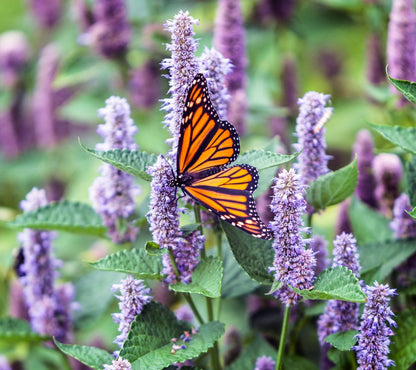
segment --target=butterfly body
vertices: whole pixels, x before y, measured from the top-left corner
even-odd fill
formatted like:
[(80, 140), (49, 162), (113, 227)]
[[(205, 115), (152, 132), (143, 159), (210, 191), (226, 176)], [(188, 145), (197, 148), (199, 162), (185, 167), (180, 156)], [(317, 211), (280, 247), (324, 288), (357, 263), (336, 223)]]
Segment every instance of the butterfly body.
[(240, 151), (240, 142), (236, 129), (228, 121), (220, 120), (209, 98), (207, 82), (203, 74), (197, 74), (189, 89), (181, 124), (176, 163), (176, 178), (171, 182), (173, 186), (181, 187), (183, 192), (224, 220), (258, 238), (271, 239), (271, 233), (258, 216), (254, 199), (252, 195), (258, 184), (258, 174), (256, 168), (247, 164), (235, 165), (230, 167), (226, 166), (237, 159)]

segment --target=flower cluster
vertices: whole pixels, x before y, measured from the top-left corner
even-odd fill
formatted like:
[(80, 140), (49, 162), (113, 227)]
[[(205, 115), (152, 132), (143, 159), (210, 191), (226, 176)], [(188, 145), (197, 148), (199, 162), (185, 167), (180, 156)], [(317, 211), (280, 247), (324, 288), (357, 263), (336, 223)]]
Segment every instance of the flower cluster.
[(302, 151), (294, 165), (301, 177), (303, 184), (308, 184), (320, 176), (329, 172), (327, 164), (330, 157), (326, 154), (325, 127), (323, 126), (325, 122), (321, 121), (331, 114), (333, 108), (325, 107), (331, 96), (311, 91), (306, 93), (303, 97), (298, 100), (299, 110), (299, 114), (296, 123), (296, 134), (298, 141), (294, 146), (297, 151)]
[(270, 207), (275, 216), (274, 220), (269, 224), (274, 234), (273, 248), (275, 249), (275, 258), (270, 271), (274, 273), (275, 280), (282, 282), (283, 286), (272, 294), (280, 298), (282, 303), (288, 306), (297, 302), (300, 297), (290, 289), (290, 286), (300, 289), (308, 289), (312, 285), (314, 274), (314, 269), (316, 262), (312, 249), (305, 249), (305, 241), (300, 233), (307, 231), (303, 225), (302, 215), (306, 210), (306, 201), (304, 198), (304, 186), (300, 182), (300, 176), (292, 169), (288, 170), (283, 170), (275, 180), (273, 188), (274, 193)]
[(61, 10), (62, 4), (61, 0), (30, 0), (29, 3), (33, 14), (38, 23), (42, 28), (49, 29), (53, 28), (58, 22), (60, 18), (61, 14)]
[(258, 358), (257, 357), (254, 370), (274, 370), (275, 368), (275, 362), (271, 357), (267, 356), (262, 356)]
[[(359, 307), (358, 303), (342, 301), (332, 300), (327, 303), (324, 313), (320, 317), (318, 321), (318, 336), (321, 346), (325, 344), (324, 340), (326, 336), (337, 332), (357, 329), (358, 323)], [(359, 257), (357, 251), (356, 241), (352, 234), (343, 233), (337, 236), (334, 241), (333, 260), (332, 267), (344, 266), (351, 270), (358, 279), (361, 268), (359, 262)]]
[[(18, 271), (23, 288), (24, 297), (28, 309), (31, 325), (34, 331), (40, 334), (53, 335), (60, 341), (66, 341), (70, 340), (72, 327), (72, 321), (71, 312), (74, 293), (73, 286), (69, 283), (56, 288), (54, 282), (57, 275), (55, 269), (61, 264), (53, 257), (52, 248), (52, 241), (54, 238), (54, 233), (46, 231), (41, 231), (26, 229), (18, 235), (23, 253), (23, 263), (18, 267)], [(41, 189), (34, 188), (27, 195), (26, 199), (21, 202), (21, 209), (25, 212), (30, 212), (35, 210), (48, 204), (45, 191)]]
[(109, 365), (105, 364), (103, 368), (105, 370), (131, 370), (132, 368), (130, 362), (126, 359), (121, 358), (123, 357), (119, 357), (115, 360), (113, 360), (111, 365)]
[(152, 298), (149, 294), (150, 292), (150, 288), (145, 288), (142, 280), (135, 279), (130, 274), (126, 279), (122, 280), (120, 284), (114, 284), (112, 287), (113, 291), (120, 291), (120, 295), (116, 296), (120, 301), (119, 303), (120, 313), (114, 313), (112, 316), (115, 322), (119, 324), (118, 329), (120, 333), (114, 341), (121, 349), (124, 342), (127, 338), (131, 324), (134, 320), (136, 315), (140, 314), (143, 308)]
[[(104, 223), (108, 228), (108, 232), (114, 243), (121, 243), (127, 241), (133, 241), (138, 230), (137, 227), (126, 221), (134, 212), (135, 207), (134, 198), (139, 193), (140, 189), (134, 182), (134, 177), (108, 164), (103, 164), (100, 168), (101, 176), (97, 177), (90, 188), (89, 193), (94, 209), (102, 216)], [(126, 100), (118, 97), (113, 96), (106, 100), (106, 107), (99, 110), (99, 115), (105, 120), (105, 124), (99, 125), (97, 131), (104, 139), (104, 143), (96, 144), (96, 149), (104, 151), (109, 150), (120, 149), (137, 150), (137, 145), (134, 140), (133, 136), (137, 132), (137, 128), (130, 117), (130, 108)], [(121, 222), (127, 222), (126, 227), (120, 227)]]
[(393, 210), (393, 218), (389, 225), (394, 232), (394, 237), (397, 239), (404, 239), (414, 237), (416, 237), (416, 224), (414, 220), (406, 211), (412, 211), (408, 195), (403, 193), (395, 200)]
[(388, 285), (382, 285), (375, 282), (374, 286), (367, 286), (365, 290), (367, 299), (361, 319), (361, 324), (359, 329), (358, 340), (358, 344), (354, 348), (357, 353), (357, 361), (361, 370), (374, 369), (380, 369), (394, 366), (394, 362), (388, 358), (390, 339), (394, 334), (391, 328), (397, 326), (392, 318), (393, 314), (389, 306), (389, 302), (392, 296), (396, 294), (394, 289), (390, 289)]

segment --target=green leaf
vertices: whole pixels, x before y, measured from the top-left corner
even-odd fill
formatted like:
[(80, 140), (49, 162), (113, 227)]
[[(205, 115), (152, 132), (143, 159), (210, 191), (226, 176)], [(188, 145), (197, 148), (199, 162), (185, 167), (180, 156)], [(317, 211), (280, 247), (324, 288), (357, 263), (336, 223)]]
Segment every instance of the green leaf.
[(151, 176), (146, 172), (148, 167), (153, 165), (157, 159), (157, 155), (135, 150), (130, 151), (126, 149), (119, 150), (97, 151), (86, 147), (80, 142), (81, 147), (87, 152), (97, 158), (125, 172), (148, 181), (151, 181)]
[(350, 220), (354, 235), (359, 245), (392, 239), (392, 232), (389, 226), (389, 220), (378, 212), (372, 209), (358, 199), (354, 197), (353, 198), (349, 208), (349, 212)]
[(271, 288), (267, 294), (269, 294), (269, 295), (280, 289), (282, 286), (283, 285), (281, 281), (275, 280), (274, 280)]
[(137, 278), (144, 279), (151, 279), (162, 280), (163, 277), (162, 272), (163, 267), (160, 256), (156, 255), (149, 255), (144, 248), (136, 248), (129, 250), (123, 250), (108, 256), (90, 265), (99, 270), (112, 271), (116, 271), (130, 274), (134, 274)]
[(224, 221), (220, 221), (222, 227), (225, 232), (233, 254), (238, 263), (251, 278), (261, 284), (272, 285), (274, 280), (274, 276), (267, 271), (273, 265), (274, 255), (274, 251), (272, 247), (272, 241), (255, 238), (249, 234), (235, 227)]
[(392, 328), (395, 334), (390, 345), (391, 352), (389, 358), (395, 361), (395, 367), (398, 369), (408, 369), (411, 365), (415, 363), (416, 343), (416, 308), (402, 312), (393, 318), (397, 324), (397, 328)]
[(359, 249), (360, 263), (362, 268), (361, 272), (361, 276), (366, 282), (366, 284), (370, 285), (375, 281), (382, 282), (393, 270), (395, 268), (405, 261), (413, 254), (416, 252), (416, 244), (415, 239), (409, 239), (407, 240), (393, 240), (362, 245), (359, 245)]
[(181, 283), (177, 283), (170, 286), (170, 289), (177, 292), (192, 293), (201, 294), (208, 297), (213, 298), (219, 297), (221, 294), (221, 286), (223, 271), (221, 258), (212, 256), (201, 260), (193, 272), (192, 277), (192, 282), (188, 284)]
[(309, 204), (313, 206), (316, 210), (320, 210), (343, 201), (353, 193), (357, 185), (358, 179), (357, 159), (355, 158), (353, 162), (346, 166), (338, 170), (319, 177), (317, 179), (310, 183), (307, 189), (307, 199)]
[(50, 336), (40, 335), (34, 332), (31, 328), (30, 324), (26, 321), (19, 319), (11, 317), (6, 317), (4, 318), (0, 318), (0, 341), (15, 342), (37, 342), (44, 341), (50, 339)]
[(75, 302), (79, 303), (81, 309), (74, 311), (74, 319), (76, 328), (81, 328), (84, 330), (88, 327), (92, 326), (96, 321), (100, 319), (107, 309), (111, 301), (114, 301), (114, 294), (111, 288), (113, 284), (119, 283), (124, 276), (124, 274), (113, 272), (91, 271), (79, 279), (75, 284)]
[(411, 155), (411, 156), (410, 160), (406, 163), (405, 169), (406, 168), (407, 190), (407, 194), (409, 195), (410, 203), (412, 206), (416, 206), (416, 156)]
[(59, 203), (52, 203), (44, 207), (39, 208), (32, 212), (25, 212), (16, 217), (16, 219), (6, 224), (7, 225), (14, 228), (29, 228), (43, 230), (54, 230), (72, 232), (82, 234), (86, 234), (98, 236), (103, 236), (107, 228), (103, 225), (101, 217), (94, 211), (92, 207), (84, 203), (64, 201)]
[(292, 288), (295, 292), (307, 299), (320, 300), (328, 300), (333, 299), (354, 302), (365, 302), (366, 296), (362, 291), (359, 281), (351, 271), (343, 266), (341, 266), (328, 268), (318, 275), (314, 282), (314, 287), (310, 290), (306, 289), (302, 290)]
[(145, 250), (148, 255), (153, 256), (161, 256), (167, 253), (169, 251), (165, 248), (163, 248), (158, 244), (152, 241), (148, 241), (145, 245)]
[(76, 359), (82, 363), (94, 369), (99, 370), (103, 369), (104, 364), (111, 364), (114, 358), (106, 351), (102, 349), (94, 347), (82, 345), (63, 344), (54, 339), (56, 345), (63, 353)]
[(356, 334), (358, 334), (358, 331), (354, 330), (348, 330), (350, 331), (343, 332), (339, 332), (329, 335), (325, 338), (325, 341), (330, 344), (334, 347), (341, 351), (349, 351), (355, 345), (357, 341)]
[(198, 329), (198, 333), (192, 335), (192, 340), (186, 343), (186, 349), (178, 350), (174, 353), (171, 353), (172, 347), (172, 338), (179, 338), (184, 331), (190, 329), (189, 323), (183, 322), (179, 322), (174, 314), (167, 307), (155, 302), (150, 302), (136, 318), (131, 326), (129, 334), (120, 353), (120, 356), (127, 359), (132, 365), (132, 369), (161, 369), (177, 362), (182, 362), (196, 357), (202, 353), (207, 352), (222, 335), (224, 332), (224, 324), (215, 321), (203, 325)]
[(407, 212), (412, 218), (416, 220), (416, 207), (415, 207), (411, 210), (413, 211)]
[(382, 126), (371, 124), (367, 124), (376, 131), (386, 139), (391, 142), (405, 150), (413, 154), (416, 154), (416, 128), (412, 127), (392, 126)]
[(416, 104), (416, 83), (405, 80), (396, 79), (390, 76), (386, 67), (386, 73), (388, 78), (393, 85), (405, 98), (411, 102)]
[(233, 298), (245, 295), (251, 292), (259, 286), (257, 282), (253, 281), (241, 267), (237, 262), (232, 254), (230, 249), (228, 243), (223, 243), (227, 245), (223, 250), (222, 256), (223, 258), (223, 264), (224, 272), (222, 284), (221, 295), (222, 298)]

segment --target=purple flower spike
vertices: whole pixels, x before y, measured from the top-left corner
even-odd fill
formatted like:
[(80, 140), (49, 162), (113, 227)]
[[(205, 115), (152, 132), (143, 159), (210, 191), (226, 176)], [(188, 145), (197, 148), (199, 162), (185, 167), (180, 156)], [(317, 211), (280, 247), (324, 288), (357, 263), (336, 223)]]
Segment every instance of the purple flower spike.
[(120, 357), (118, 359), (114, 360), (113, 359), (112, 365), (104, 365), (104, 370), (130, 370), (132, 369), (131, 365), (127, 359), (124, 359)]
[(3, 370), (12, 370), (12, 368), (8, 361), (6, 357), (2, 355), (0, 355), (0, 369)]
[(378, 203), (378, 207), (381, 212), (388, 217), (391, 217), (395, 199), (399, 196), (399, 184), (403, 176), (403, 168), (400, 159), (397, 155), (388, 153), (381, 153), (374, 158), (373, 163), (373, 171), (376, 182), (375, 195)]
[(267, 356), (262, 356), (258, 358), (257, 358), (254, 370), (274, 370), (275, 368), (275, 362), (271, 357)]
[(149, 294), (150, 292), (150, 288), (145, 288), (142, 280), (135, 279), (130, 274), (126, 279), (122, 280), (120, 284), (114, 284), (112, 287), (113, 291), (120, 291), (120, 295), (116, 297), (120, 300), (119, 307), (121, 312), (112, 314), (114, 321), (119, 324), (118, 329), (120, 333), (114, 341), (121, 349), (124, 342), (127, 338), (131, 324), (134, 320), (136, 315), (140, 314), (143, 308), (152, 298)]
[(207, 80), (211, 101), (221, 119), (226, 119), (227, 113), (227, 107), (230, 97), (225, 81), (227, 76), (233, 68), (229, 60), (223, 57), (221, 53), (215, 50), (214, 48), (210, 49), (206, 47), (199, 60), (200, 62), (200, 72), (204, 75)]
[(380, 34), (376, 32), (372, 32), (369, 36), (367, 43), (367, 78), (369, 82), (375, 85), (378, 85), (382, 83), (386, 80), (385, 68), (386, 62), (385, 63), (384, 47), (384, 43)]
[(197, 42), (193, 38), (194, 35), (193, 26), (198, 21), (191, 17), (188, 12), (180, 11), (173, 19), (166, 22), (165, 27), (171, 34), (171, 44), (167, 44), (167, 48), (171, 53), (171, 58), (163, 60), (162, 67), (169, 70), (170, 74), (169, 79), (169, 92), (172, 97), (164, 100), (164, 105), (162, 109), (167, 112), (164, 122), (169, 129), (172, 136), (171, 143), (173, 143), (173, 153), (176, 153), (176, 146), (179, 135), (182, 116), (188, 89), (195, 76), (199, 70), (199, 64), (194, 54), (198, 46)]
[(337, 222), (336, 225), (336, 234), (340, 234), (344, 232), (346, 233), (350, 233), (352, 232), (352, 228), (349, 215), (349, 211), (350, 203), (349, 199), (346, 199), (340, 204)]
[(381, 285), (375, 281), (374, 286), (368, 286), (365, 290), (367, 299), (361, 319), (361, 324), (359, 329), (360, 333), (357, 334), (358, 340), (358, 345), (354, 347), (357, 354), (357, 361), (359, 365), (358, 369), (362, 370), (379, 369), (383, 369), (394, 365), (394, 361), (388, 359), (390, 339), (394, 334), (391, 327), (396, 327), (396, 323), (392, 320), (393, 314), (389, 306), (389, 302), (392, 296), (396, 294), (395, 289), (390, 289), (388, 285)]
[[(387, 44), (387, 63), (389, 67), (389, 74), (394, 78), (415, 81), (415, 55), (416, 51), (415, 28), (416, 17), (415, 13), (413, 0), (393, 0), (388, 29)], [(407, 99), (391, 85), (391, 91), (400, 96), (398, 106), (402, 106), (408, 103)]]
[[(324, 342), (325, 337), (331, 334), (343, 331), (356, 330), (358, 326), (359, 305), (357, 303), (333, 300), (327, 303), (324, 313), (320, 317), (318, 321), (318, 338), (325, 351), (327, 348), (325, 340)], [(359, 257), (357, 251), (356, 241), (352, 234), (342, 233), (341, 235), (337, 235), (334, 241), (333, 260), (332, 267), (344, 266), (351, 270), (358, 279), (361, 268), (359, 262)]]
[(52, 29), (58, 22), (60, 18), (61, 14), (61, 0), (30, 0), (29, 3), (33, 14), (35, 18), (41, 27), (47, 29)]
[(329, 264), (327, 247), (328, 243), (323, 236), (318, 235), (314, 235), (310, 240), (309, 245), (311, 249), (315, 252), (315, 257), (317, 262), (315, 268), (315, 274), (317, 275), (327, 268), (328, 264)]
[(372, 208), (377, 208), (377, 199), (376, 201), (374, 190), (376, 186), (374, 175), (373, 176), (372, 164), (374, 157), (374, 146), (372, 136), (368, 130), (360, 130), (357, 135), (353, 148), (353, 153), (357, 154), (357, 162), (359, 173), (357, 188), (355, 192), (359, 199)]
[[(108, 232), (114, 243), (120, 243), (134, 240), (138, 229), (129, 222), (124, 228), (119, 227), (120, 223), (132, 216), (135, 208), (134, 197), (139, 194), (140, 189), (134, 182), (134, 177), (108, 164), (103, 164), (100, 168), (101, 176), (97, 177), (90, 188), (89, 194), (95, 210), (102, 216), (104, 224), (108, 227)], [(130, 108), (126, 100), (118, 97), (113, 96), (106, 100), (106, 107), (99, 110), (99, 115), (105, 120), (105, 124), (99, 125), (97, 131), (104, 139), (104, 143), (96, 144), (96, 149), (104, 151), (109, 150), (120, 149), (137, 150), (137, 145), (134, 140), (134, 136), (137, 132), (137, 128), (130, 116)]]
[(302, 215), (306, 210), (306, 201), (304, 198), (304, 186), (300, 182), (300, 176), (296, 174), (294, 170), (290, 169), (291, 171), (283, 170), (275, 180), (273, 188), (274, 193), (270, 207), (275, 216), (274, 220), (269, 224), (274, 234), (273, 248), (275, 249), (275, 258), (272, 266), (269, 271), (274, 272), (275, 279), (283, 283), (282, 287), (274, 293), (275, 297), (279, 297), (282, 303), (288, 306), (295, 303), (299, 300), (300, 296), (293, 292), (288, 285), (301, 289), (308, 289), (312, 285), (314, 274), (314, 268), (316, 264), (314, 253), (311, 249), (305, 250), (305, 242), (301, 234), (307, 231), (303, 224)]
[(411, 211), (412, 208), (410, 204), (409, 197), (404, 193), (403, 193), (395, 200), (393, 210), (393, 219), (390, 223), (390, 227), (394, 232), (394, 237), (397, 239), (401, 239), (412, 238), (416, 237), (416, 223), (414, 220), (406, 211)]
[(298, 87), (297, 70), (294, 58), (286, 57), (283, 62), (283, 66), (280, 78), (282, 84), (283, 92), (283, 105), (288, 108), (291, 116), (294, 116), (297, 108)]
[(299, 115), (296, 121), (296, 135), (298, 138), (298, 143), (294, 145), (295, 149), (302, 152), (298, 157), (294, 167), (300, 174), (303, 184), (308, 184), (320, 176), (329, 172), (327, 164), (330, 156), (326, 155), (325, 126), (320, 127), (324, 120), (328, 119), (333, 109), (325, 106), (330, 98), (330, 95), (326, 95), (312, 91), (305, 94), (304, 97), (298, 100), (299, 110)]
[(245, 33), (240, 0), (219, 0), (217, 13), (215, 23), (213, 45), (226, 58), (230, 60), (233, 66), (233, 71), (227, 77), (227, 84), (231, 97), (227, 118), (233, 123), (240, 135), (244, 134), (245, 130), (245, 123), (247, 111), (247, 99), (245, 91), (246, 83), (246, 69), (247, 65)]
[(135, 69), (132, 73), (129, 84), (130, 98), (133, 106), (143, 109), (150, 109), (157, 103), (160, 95), (160, 81), (158, 64), (152, 60), (148, 60), (145, 64)]

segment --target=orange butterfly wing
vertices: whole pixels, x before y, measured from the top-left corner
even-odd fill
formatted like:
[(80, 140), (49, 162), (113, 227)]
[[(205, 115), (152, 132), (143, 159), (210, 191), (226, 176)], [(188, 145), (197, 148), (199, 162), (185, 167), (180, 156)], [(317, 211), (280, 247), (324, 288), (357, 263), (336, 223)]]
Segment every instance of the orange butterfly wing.
[(256, 209), (256, 205), (252, 194), (257, 187), (258, 181), (258, 173), (255, 167), (244, 164), (230, 167), (211, 175), (194, 181), (189, 185), (183, 187), (183, 190), (189, 195), (208, 209), (216, 214), (222, 219), (258, 238), (271, 239), (272, 236), (270, 231), (267, 227), (260, 219)]
[(190, 87), (184, 109), (178, 145), (177, 164), (177, 174), (196, 173), (208, 170), (215, 172), (236, 159), (240, 150), (239, 138), (236, 129), (229, 122), (220, 120), (210, 100), (206, 78), (201, 74), (197, 74)]

